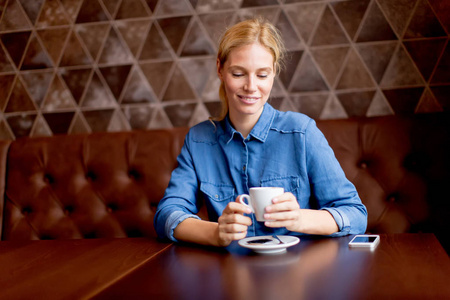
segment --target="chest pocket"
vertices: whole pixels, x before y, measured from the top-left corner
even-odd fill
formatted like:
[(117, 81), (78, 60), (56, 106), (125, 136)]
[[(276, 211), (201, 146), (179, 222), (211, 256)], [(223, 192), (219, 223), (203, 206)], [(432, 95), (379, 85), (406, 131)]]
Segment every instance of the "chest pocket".
[(286, 177), (280, 177), (264, 179), (260, 181), (262, 187), (283, 187), (285, 191), (286, 192), (290, 192), (296, 196), (298, 199), (298, 194), (300, 186), (300, 178), (296, 176), (288, 176)]
[(200, 188), (201, 192), (205, 194), (208, 199), (213, 202), (221, 202), (226, 201), (233, 200), (234, 195), (235, 191), (234, 192), (234, 187), (230, 185), (218, 185), (206, 182), (201, 182)]

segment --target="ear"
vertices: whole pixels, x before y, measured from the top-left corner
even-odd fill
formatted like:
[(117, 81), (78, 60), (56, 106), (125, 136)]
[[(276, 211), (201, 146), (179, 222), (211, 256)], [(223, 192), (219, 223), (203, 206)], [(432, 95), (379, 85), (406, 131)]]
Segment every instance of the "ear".
[(219, 58), (217, 58), (216, 65), (217, 69), (217, 73), (220, 80), (223, 80), (223, 77), (221, 71), (222, 73), (222, 70)]

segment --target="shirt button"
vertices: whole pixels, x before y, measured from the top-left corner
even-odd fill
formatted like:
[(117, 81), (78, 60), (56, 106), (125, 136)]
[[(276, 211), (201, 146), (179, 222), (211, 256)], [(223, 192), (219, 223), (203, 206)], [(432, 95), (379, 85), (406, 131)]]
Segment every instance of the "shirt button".
[(217, 199), (220, 197), (216, 194), (214, 197)]
[(242, 169), (243, 169), (244, 172), (246, 170), (246, 166), (244, 165)]

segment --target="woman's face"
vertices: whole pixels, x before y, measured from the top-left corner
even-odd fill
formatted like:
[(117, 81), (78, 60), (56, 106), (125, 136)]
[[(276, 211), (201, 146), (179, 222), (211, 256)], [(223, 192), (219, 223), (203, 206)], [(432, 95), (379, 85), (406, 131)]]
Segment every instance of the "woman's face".
[(230, 52), (226, 61), (221, 67), (218, 60), (218, 74), (224, 85), (229, 108), (230, 119), (234, 124), (234, 120), (244, 120), (249, 117), (254, 119), (255, 124), (263, 110), (263, 106), (267, 101), (272, 88), (275, 75), (274, 64), (274, 60), (270, 51), (258, 43), (254, 43), (236, 48)]

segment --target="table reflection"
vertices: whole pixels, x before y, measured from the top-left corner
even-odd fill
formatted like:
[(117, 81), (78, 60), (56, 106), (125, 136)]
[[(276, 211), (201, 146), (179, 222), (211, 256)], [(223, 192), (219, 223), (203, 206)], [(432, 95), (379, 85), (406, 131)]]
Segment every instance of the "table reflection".
[[(328, 238), (306, 243), (297, 245), (288, 249), (287, 253), (275, 255), (268, 255), (256, 254), (247, 249), (235, 246), (222, 250), (184, 246), (174, 247), (169, 251), (170, 259), (170, 267), (165, 268), (165, 276), (168, 276), (173, 284), (173, 294), (194, 299), (194, 298), (214, 295), (215, 299), (231, 298), (236, 299), (292, 299), (307, 298), (318, 293), (317, 288), (327, 288), (320, 283), (330, 282), (330, 276), (339, 276), (342, 265), (349, 263), (354, 264), (356, 273), (364, 263), (366, 253), (361, 252), (349, 255), (348, 249), (342, 248), (337, 239)], [(340, 291), (340, 296), (349, 295), (350, 291), (345, 292)], [(195, 286), (202, 282), (202, 288)], [(330, 287), (339, 290), (339, 286)]]

